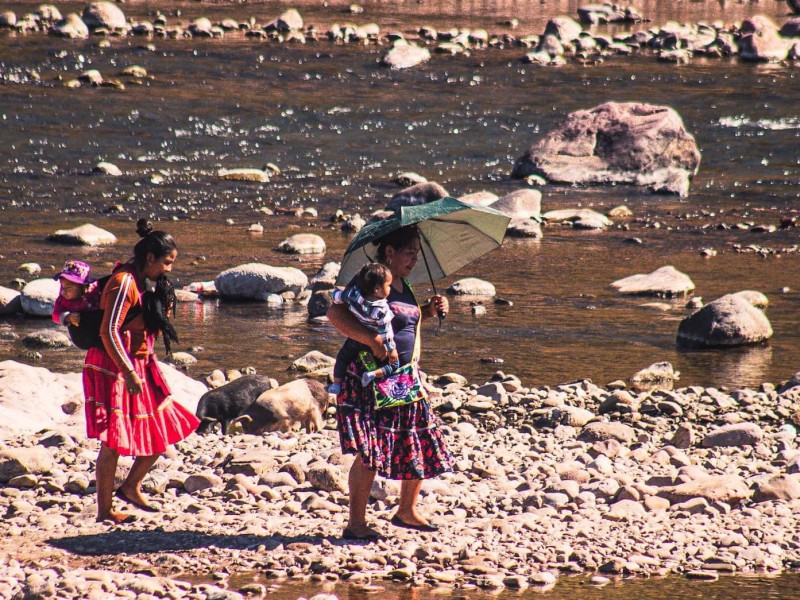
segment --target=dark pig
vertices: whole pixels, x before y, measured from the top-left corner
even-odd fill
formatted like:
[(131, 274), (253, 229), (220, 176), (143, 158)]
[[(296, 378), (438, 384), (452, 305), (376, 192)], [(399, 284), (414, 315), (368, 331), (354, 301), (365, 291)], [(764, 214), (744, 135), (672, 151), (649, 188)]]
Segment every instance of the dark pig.
[(328, 406), (329, 394), (321, 382), (311, 379), (299, 379), (263, 392), (235, 421), (241, 423), (243, 431), (248, 434), (260, 434), (277, 431), (288, 432), (296, 425), (300, 425), (308, 432), (319, 431), (323, 424), (323, 415)]
[(211, 432), (215, 423), (220, 423), (220, 433), (225, 434), (232, 421), (246, 412), (248, 407), (264, 392), (272, 388), (272, 384), (269, 377), (261, 375), (245, 375), (217, 388), (207, 392), (200, 398), (195, 415), (202, 421), (196, 432), (203, 434)]

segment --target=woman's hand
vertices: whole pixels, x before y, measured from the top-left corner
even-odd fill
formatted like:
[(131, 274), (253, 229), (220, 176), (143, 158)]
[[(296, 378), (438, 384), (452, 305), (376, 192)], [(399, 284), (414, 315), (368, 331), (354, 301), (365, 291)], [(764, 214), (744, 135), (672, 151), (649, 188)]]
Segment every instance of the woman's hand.
[(429, 317), (435, 317), (439, 316), (443, 318), (449, 313), (449, 301), (444, 295), (434, 295), (431, 299), (426, 308)]
[(142, 393), (143, 389), (143, 384), (137, 373), (134, 371), (130, 371), (124, 376), (126, 388), (129, 394), (136, 395)]

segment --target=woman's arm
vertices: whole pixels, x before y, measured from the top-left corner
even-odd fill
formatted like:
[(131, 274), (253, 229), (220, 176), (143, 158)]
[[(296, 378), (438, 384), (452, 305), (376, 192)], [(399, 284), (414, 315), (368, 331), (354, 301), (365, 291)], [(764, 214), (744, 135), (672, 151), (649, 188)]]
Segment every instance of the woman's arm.
[(369, 329), (358, 321), (350, 312), (345, 304), (332, 304), (327, 312), (327, 316), (330, 322), (342, 335), (368, 346), (377, 360), (384, 360), (387, 354), (381, 336), (377, 333)]
[(136, 296), (134, 278), (130, 275), (126, 274), (121, 280), (118, 288), (110, 287), (106, 302), (100, 333), (105, 350), (115, 363), (119, 370), (123, 375), (129, 393), (137, 394), (142, 392), (142, 383), (136, 373), (122, 337), (122, 328), (128, 311), (133, 304)]

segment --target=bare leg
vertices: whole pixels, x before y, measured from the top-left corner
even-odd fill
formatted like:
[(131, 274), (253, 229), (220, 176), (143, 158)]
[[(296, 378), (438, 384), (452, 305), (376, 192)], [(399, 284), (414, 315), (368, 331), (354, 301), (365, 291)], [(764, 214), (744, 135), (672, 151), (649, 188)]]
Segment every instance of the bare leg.
[(358, 537), (378, 533), (366, 524), (366, 509), (372, 484), (377, 471), (367, 469), (363, 464), (360, 456), (356, 455), (351, 467), (348, 480), (349, 488), (349, 510), (350, 514), (347, 528)]
[(128, 515), (124, 513), (120, 513), (112, 510), (113, 490), (115, 473), (118, 460), (118, 453), (104, 444), (102, 444), (97, 458), (96, 467), (97, 518), (97, 521), (112, 520), (119, 523), (123, 521)]
[(416, 505), (423, 480), (415, 479), (410, 480), (403, 480), (401, 483), (400, 497), (398, 509), (396, 515), (402, 522), (412, 525), (425, 525), (429, 522), (419, 514)]
[(125, 480), (120, 487), (125, 496), (141, 504), (147, 505), (147, 501), (142, 494), (141, 489), (142, 481), (159, 457), (161, 455), (153, 455), (151, 456), (144, 456), (136, 457), (132, 466)]

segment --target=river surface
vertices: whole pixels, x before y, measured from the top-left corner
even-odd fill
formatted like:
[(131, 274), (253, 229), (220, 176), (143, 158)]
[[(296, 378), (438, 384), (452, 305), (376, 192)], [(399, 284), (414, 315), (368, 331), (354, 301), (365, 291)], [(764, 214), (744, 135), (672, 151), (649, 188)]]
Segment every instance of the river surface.
[[(722, 576), (717, 582), (692, 581), (689, 586), (684, 578), (676, 577), (621, 580), (603, 587), (592, 586), (583, 577), (563, 577), (551, 588), (544, 590), (531, 588), (525, 591), (496, 593), (477, 590), (460, 590), (451, 595), (444, 595), (437, 589), (419, 589), (390, 584), (384, 585), (378, 583), (363, 589), (356, 589), (338, 584), (325, 589), (329, 593), (334, 593), (343, 600), (365, 600), (378, 597), (387, 600), (424, 600), (428, 598), (447, 597), (458, 600), (490, 600), (498, 598), (514, 598), (520, 600), (544, 599), (549, 600), (627, 600), (631, 598), (681, 600), (788, 600), (797, 597), (800, 586), (800, 575), (794, 574), (778, 577), (753, 576), (743, 577)], [(294, 600), (301, 588), (290, 585), (277, 585), (270, 589), (269, 597), (275, 600)]]
[[(20, 277), (19, 264), (37, 261), (50, 276), (71, 256), (90, 261), (100, 276), (131, 251), (136, 217), (148, 216), (177, 237), (181, 253), (173, 273), (180, 284), (211, 279), (223, 269), (247, 262), (294, 266), (311, 276), (329, 260), (338, 260), (351, 237), (330, 221), (337, 209), (365, 214), (382, 207), (397, 189), (389, 181), (394, 173), (411, 170), (443, 184), (454, 196), (485, 190), (501, 196), (525, 185), (508, 177), (515, 160), (570, 112), (613, 100), (666, 104), (678, 111), (697, 140), (704, 158), (688, 199), (658, 196), (627, 186), (584, 188), (543, 185), (543, 209), (590, 207), (602, 212), (624, 203), (635, 216), (604, 232), (585, 232), (548, 224), (542, 240), (507, 239), (503, 247), (437, 285), (442, 288), (461, 276), (487, 278), (513, 306), (488, 305), (486, 315), (473, 317), (468, 302), (456, 299), (439, 335), (427, 329), (422, 366), (430, 373), (459, 372), (480, 383), (498, 369), (518, 375), (527, 386), (552, 385), (585, 377), (601, 384), (628, 377), (655, 361), (670, 361), (681, 374), (680, 384), (734, 388), (784, 380), (800, 369), (800, 259), (797, 228), (752, 234), (752, 225), (778, 225), (782, 217), (800, 213), (800, 70), (794, 67), (744, 64), (732, 59), (696, 59), (686, 66), (664, 65), (651, 56), (613, 57), (598, 65), (539, 68), (521, 63), (524, 48), (489, 49), (458, 57), (435, 56), (425, 65), (399, 73), (378, 66), (385, 48), (317, 42), (301, 46), (253, 41), (237, 33), (220, 40), (112, 38), (106, 48), (97, 36), (80, 42), (0, 31), (0, 283)], [(541, 33), (549, 16), (575, 14), (579, 3), (486, 0), (479, 2), (364, 2), (364, 15), (346, 14), (347, 2), (308, 3), (130, 2), (120, 5), (127, 15), (143, 19), (162, 9), (172, 25), (200, 17), (270, 20), (292, 5), (322, 31), (333, 22), (378, 22), (384, 30), (413, 31), (426, 23), (440, 28), (483, 26), (492, 33)], [(276, 309), (259, 304), (206, 301), (178, 306), (179, 349), (193, 348), (199, 361), (188, 373), (201, 379), (214, 368), (240, 368), (250, 365), (285, 382), (291, 360), (315, 348), (333, 356), (342, 340), (330, 326), (309, 324), (304, 307)], [(776, 333), (767, 346), (720, 351), (680, 352), (674, 342), (679, 323), (689, 312), (684, 298), (668, 300), (670, 311), (642, 307), (649, 299), (620, 297), (609, 289), (611, 281), (671, 264), (691, 277), (704, 301), (743, 289), (760, 290), (771, 299), (767, 314)], [(797, 594), (798, 579), (788, 576), (775, 579), (723, 579), (721, 583), (686, 584), (681, 578), (666, 595), (667, 580), (628, 583), (600, 591), (582, 584), (562, 597), (787, 598)], [(759, 12), (780, 22), (788, 17), (784, 2), (652, 2), (630, 3), (657, 25), (669, 21), (734, 21)], [(101, 249), (70, 248), (46, 242), (48, 233), (88, 222), (118, 235), (118, 245)], [(62, 83), (93, 67), (109, 78), (131, 64), (145, 67), (151, 78), (122, 90), (95, 88), (66, 89)], [(327, 243), (326, 256), (293, 258), (273, 250), (281, 240), (298, 231), (318, 233)], [(269, 161), (283, 172), (269, 184), (224, 183), (213, 176), (219, 167), (260, 167)], [(40, 364), (58, 371), (78, 371), (84, 354), (74, 349), (45, 352)], [(21, 335), (53, 324), (47, 320), (5, 316), (0, 325)], [(259, 213), (260, 208), (314, 207), (317, 219)], [(124, 171), (119, 179), (88, 174), (100, 160), (111, 161)], [(0, 359), (24, 360), (22, 342), (0, 342)], [(39, 3), (0, 3), (0, 8), (24, 13)], [(260, 221), (264, 235), (248, 234), (247, 226)], [(512, 17), (520, 20), (513, 32), (501, 24)], [(63, 3), (61, 11), (80, 10), (83, 4)], [(626, 28), (601, 26), (597, 32), (618, 33)], [(365, 597), (361, 592), (337, 590), (348, 598)], [(422, 597), (397, 589), (394, 598)], [(715, 248), (717, 256), (702, 257), (703, 248)]]
[[(125, 260), (134, 241), (133, 220), (145, 214), (176, 235), (182, 252), (174, 272), (180, 284), (209, 279), (228, 267), (251, 261), (297, 266), (311, 276), (326, 261), (339, 259), (350, 238), (329, 221), (337, 209), (365, 214), (382, 207), (397, 189), (389, 181), (393, 173), (412, 170), (441, 183), (455, 196), (483, 190), (503, 195), (525, 185), (508, 177), (514, 160), (570, 112), (610, 100), (664, 103), (678, 110), (704, 155), (688, 199), (653, 195), (632, 187), (543, 187), (543, 210), (581, 206), (603, 211), (625, 203), (635, 216), (604, 232), (584, 232), (549, 224), (542, 240), (508, 239), (500, 249), (437, 285), (444, 287), (459, 277), (474, 276), (490, 280), (513, 307), (489, 305), (486, 316), (472, 317), (469, 302), (456, 300), (438, 338), (428, 331), (422, 365), (431, 372), (457, 371), (478, 382), (499, 369), (519, 375), (527, 385), (550, 385), (585, 377), (601, 384), (626, 377), (654, 362), (668, 360), (682, 373), (679, 385), (750, 386), (787, 379), (800, 367), (799, 260), (797, 228), (751, 234), (749, 225), (777, 225), (783, 215), (797, 215), (800, 166), (800, 69), (742, 63), (729, 59), (699, 59), (680, 67), (657, 62), (654, 57), (613, 57), (599, 65), (537, 68), (520, 63), (524, 48), (478, 50), (468, 57), (435, 57), (423, 66), (398, 73), (377, 65), (386, 48), (315, 42), (304, 46), (252, 41), (238, 33), (219, 40), (113, 38), (102, 48), (99, 37), (74, 42), (40, 34), (0, 35), (0, 121), (0, 255), (0, 282), (12, 281), (21, 262), (39, 262), (50, 275), (67, 257), (85, 257), (101, 275), (114, 260)], [(341, 340), (331, 327), (308, 324), (304, 307), (279, 308), (213, 301), (181, 306), (177, 321), (183, 349), (202, 345), (193, 375), (250, 365), (281, 379), (291, 359), (315, 348), (334, 355)], [(765, 347), (682, 353), (674, 344), (678, 324), (689, 312), (683, 298), (671, 300), (669, 312), (641, 307), (649, 299), (620, 297), (608, 287), (612, 281), (669, 264), (690, 275), (704, 301), (747, 288), (765, 292), (775, 336)], [(308, 22), (378, 21), (385, 29), (413, 30), (421, 24), (476, 26), (503, 33), (502, 20), (517, 14), (522, 24), (513, 33), (540, 32), (548, 15), (576, 13), (576, 3), (401, 3), (366, 3), (364, 15), (344, 14), (343, 4), (300, 7)], [(654, 3), (633, 4), (654, 22), (734, 19), (758, 12), (782, 21), (787, 14), (783, 2), (733, 3), (702, 2)], [(158, 4), (173, 24), (205, 14), (268, 22), (286, 5)], [(120, 244), (108, 249), (74, 249), (45, 242), (48, 233), (88, 221), (116, 233)], [(122, 91), (104, 88), (66, 89), (61, 82), (93, 67), (109, 78), (133, 63), (145, 67), (152, 78)], [(273, 250), (288, 234), (318, 232), (329, 246), (325, 257), (290, 258)], [(213, 176), (219, 167), (261, 166), (271, 161), (284, 173), (267, 184), (222, 182)], [(80, 368), (80, 351), (46, 352), (41, 364), (61, 371)], [(317, 219), (263, 215), (258, 208), (317, 208)], [(92, 167), (104, 159), (123, 169), (120, 178), (91, 176)], [(50, 325), (45, 320), (5, 318), (19, 334)], [(130, 17), (153, 15), (156, 4), (132, 3), (122, 6)], [(20, 356), (20, 342), (0, 344), (0, 359)], [(265, 225), (264, 235), (254, 237), (245, 230), (256, 221)], [(771, 252), (736, 252), (735, 246), (765, 248)], [(715, 248), (717, 257), (703, 258), (702, 248)], [(20, 14), (34, 5), (9, 4)], [(107, 212), (117, 204), (125, 213)]]

